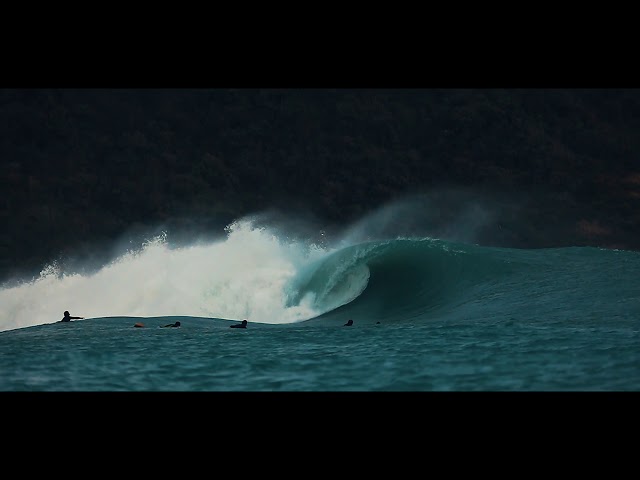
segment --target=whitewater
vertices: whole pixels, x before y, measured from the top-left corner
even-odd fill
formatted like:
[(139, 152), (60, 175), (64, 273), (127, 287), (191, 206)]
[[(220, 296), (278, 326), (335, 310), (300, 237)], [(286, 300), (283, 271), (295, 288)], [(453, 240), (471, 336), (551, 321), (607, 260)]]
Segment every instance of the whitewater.
[(0, 331), (54, 322), (61, 319), (64, 311), (68, 310), (74, 315), (86, 318), (112, 316), (166, 316), (179, 315), (238, 319), (247, 318), (260, 323), (289, 323), (307, 319), (322, 313), (312, 306), (312, 299), (302, 299), (299, 305), (287, 306), (287, 284), (294, 275), (310, 264), (331, 253), (331, 250), (314, 245), (283, 241), (274, 233), (264, 228), (255, 228), (249, 219), (228, 226), (228, 238), (210, 243), (172, 249), (165, 233), (151, 239), (92, 274), (60, 273), (55, 263), (46, 266), (38, 278), (0, 291), (0, 302), (3, 306), (0, 316)]

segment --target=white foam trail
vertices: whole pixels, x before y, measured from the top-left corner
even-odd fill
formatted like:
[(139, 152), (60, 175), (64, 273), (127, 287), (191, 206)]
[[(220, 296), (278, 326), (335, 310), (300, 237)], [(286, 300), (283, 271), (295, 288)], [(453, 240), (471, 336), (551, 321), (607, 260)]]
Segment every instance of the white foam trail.
[(298, 306), (286, 308), (286, 283), (304, 266), (330, 253), (322, 247), (283, 240), (267, 228), (255, 228), (249, 219), (234, 223), (227, 228), (227, 239), (183, 248), (171, 249), (163, 235), (145, 244), (139, 252), (130, 252), (91, 275), (60, 274), (55, 264), (46, 267), (37, 280), (17, 286), (0, 290), (0, 331), (54, 322), (61, 319), (66, 309), (73, 315), (87, 318), (115, 316), (165, 316), (178, 315), (235, 319), (246, 318), (253, 322), (270, 323), (290, 323), (311, 318), (320, 313), (313, 310), (310, 298)]

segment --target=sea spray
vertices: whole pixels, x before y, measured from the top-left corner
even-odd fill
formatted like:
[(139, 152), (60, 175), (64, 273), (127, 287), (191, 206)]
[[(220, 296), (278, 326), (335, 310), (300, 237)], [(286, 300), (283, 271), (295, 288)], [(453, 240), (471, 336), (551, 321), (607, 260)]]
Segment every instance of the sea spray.
[(253, 322), (276, 323), (291, 323), (312, 317), (317, 314), (309, 302), (304, 300), (295, 305), (287, 304), (288, 282), (303, 266), (328, 254), (326, 249), (315, 244), (306, 244), (298, 240), (292, 240), (274, 230), (263, 227), (258, 228), (249, 220), (241, 220), (227, 227), (227, 239), (176, 248), (170, 248), (166, 232), (148, 240), (137, 249), (132, 249), (95, 272), (88, 274), (61, 272), (55, 261), (45, 267), (39, 277), (31, 281), (0, 290), (0, 331), (54, 322), (60, 320), (65, 310), (84, 318), (115, 316), (168, 316), (177, 315), (237, 319), (248, 318)]

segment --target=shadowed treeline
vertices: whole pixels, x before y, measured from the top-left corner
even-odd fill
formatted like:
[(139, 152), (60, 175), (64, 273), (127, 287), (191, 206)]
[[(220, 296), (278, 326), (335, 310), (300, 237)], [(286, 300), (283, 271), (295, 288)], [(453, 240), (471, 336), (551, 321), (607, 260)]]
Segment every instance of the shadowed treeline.
[(492, 227), (479, 233), (478, 241), (488, 245), (526, 247), (590, 245), (640, 250), (640, 96), (637, 90), (529, 89), (438, 90), (198, 89), (192, 90), (128, 89), (1, 89), (0, 94), (0, 156), (2, 160), (0, 215), (4, 227), (0, 236), (0, 278), (37, 271), (44, 262), (70, 254), (91, 259), (98, 245), (107, 244), (127, 232), (141, 232), (161, 226), (176, 234), (218, 232), (233, 219), (272, 207), (294, 214), (307, 212), (328, 225), (345, 225), (408, 193), (429, 193), (442, 222), (456, 206), (451, 191), (462, 191), (469, 202), (483, 197), (500, 206), (500, 216)]

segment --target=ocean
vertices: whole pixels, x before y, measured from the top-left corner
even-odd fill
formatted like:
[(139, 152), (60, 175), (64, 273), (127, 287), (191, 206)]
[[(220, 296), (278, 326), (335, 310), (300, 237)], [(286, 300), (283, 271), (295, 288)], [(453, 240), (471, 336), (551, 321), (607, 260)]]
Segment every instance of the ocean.
[[(103, 266), (65, 273), (52, 261), (36, 279), (4, 285), (0, 292), (0, 391), (77, 392), (347, 392), (640, 391), (640, 252), (589, 247), (530, 249), (501, 248), (430, 236), (389, 235), (373, 238), (351, 232), (331, 241), (308, 241), (243, 219), (228, 227), (225, 238), (196, 240), (190, 245), (173, 246), (167, 235), (155, 236)], [(58, 324), (65, 310), (85, 318)], [(228, 328), (247, 318), (247, 329)], [(180, 320), (181, 328), (160, 328)], [(343, 326), (351, 318), (353, 326)]]

